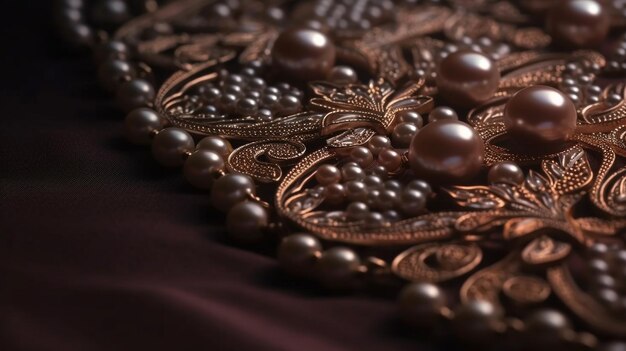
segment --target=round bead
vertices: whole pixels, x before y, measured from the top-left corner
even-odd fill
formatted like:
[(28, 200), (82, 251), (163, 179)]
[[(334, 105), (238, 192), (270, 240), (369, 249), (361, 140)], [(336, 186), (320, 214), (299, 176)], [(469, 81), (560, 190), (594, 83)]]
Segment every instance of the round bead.
[(123, 59), (127, 58), (130, 54), (130, 50), (128, 46), (124, 42), (117, 40), (111, 40), (103, 43), (97, 46), (94, 51), (94, 59), (96, 63), (101, 63), (107, 60), (119, 59)]
[(417, 132), (419, 128), (415, 125), (410, 123), (401, 123), (396, 125), (392, 133), (391, 137), (393, 144), (396, 148), (407, 148), (410, 144), (412, 139)]
[(320, 80), (327, 77), (334, 65), (335, 61), (335, 47), (330, 38), (323, 33), (315, 30), (303, 28), (294, 28), (283, 31), (278, 37), (274, 43), (272, 51), (272, 64), (277, 73), (288, 79), (303, 81)]
[(379, 153), (378, 158), (378, 163), (384, 167), (388, 172), (393, 172), (397, 170), (401, 167), (402, 163), (402, 157), (397, 151), (390, 149), (385, 149)]
[(412, 189), (405, 189), (401, 194), (399, 204), (402, 211), (405, 215), (410, 217), (419, 215), (424, 209), (426, 204), (426, 197), (424, 193), (420, 191)]
[(516, 163), (507, 161), (503, 161), (496, 164), (491, 167), (488, 173), (488, 179), (489, 183), (493, 184), (500, 183), (506, 183), (514, 185), (518, 185), (524, 182), (524, 174), (522, 170)]
[(163, 120), (154, 110), (146, 108), (140, 108), (135, 110), (134, 110), (127, 115), (124, 125), (124, 134), (129, 141), (136, 144), (148, 145), (151, 141), (151, 134), (162, 129), (164, 124)]
[(92, 15), (93, 21), (99, 25), (105, 26), (111, 28), (121, 25), (130, 18), (130, 10), (126, 2), (121, 0), (100, 0), (93, 6)]
[(368, 147), (374, 156), (378, 156), (381, 151), (387, 149), (391, 148), (391, 142), (389, 138), (385, 136), (379, 135), (374, 135), (368, 142)]
[(206, 150), (197, 150), (187, 158), (184, 164), (183, 171), (185, 177), (189, 183), (198, 188), (210, 190), (214, 182), (220, 173), (225, 172), (225, 162), (221, 156), (214, 152)]
[(440, 120), (458, 120), (458, 116), (456, 112), (451, 108), (446, 106), (441, 106), (434, 109), (429, 113), (428, 118), (429, 123), (431, 123)]
[(408, 156), (411, 168), (415, 174), (429, 182), (441, 184), (450, 183), (460, 184), (470, 181), (482, 169), (484, 154), (484, 145), (482, 140), (471, 126), (459, 121), (441, 120), (427, 125), (416, 134), (410, 146)]
[(152, 154), (156, 161), (162, 165), (168, 167), (177, 167), (183, 165), (185, 158), (185, 154), (194, 151), (195, 144), (193, 138), (189, 133), (182, 129), (176, 128), (167, 128), (162, 130), (157, 134), (152, 142)]
[(199, 150), (203, 150), (212, 151), (223, 157), (225, 160), (229, 156), (232, 151), (232, 147), (230, 143), (226, 139), (216, 136), (208, 136), (199, 141), (196, 148)]
[(565, 0), (560, 2), (549, 11), (547, 18), (547, 28), (549, 33), (557, 45), (569, 48), (591, 48), (600, 46), (604, 41), (609, 31), (610, 21), (608, 12), (603, 7), (602, 2), (591, 0)]
[(417, 282), (405, 286), (400, 293), (398, 301), (400, 312), (406, 322), (415, 327), (430, 327), (434, 325), (438, 319), (441, 311), (446, 305), (446, 298), (442, 291), (435, 284), (424, 282)]
[(116, 99), (118, 104), (123, 110), (127, 112), (140, 107), (144, 107), (152, 103), (155, 97), (155, 91), (153, 86), (147, 81), (143, 79), (134, 79), (129, 81), (122, 83), (117, 91)]
[(488, 301), (475, 300), (461, 304), (455, 312), (455, 316), (452, 325), (453, 329), (458, 337), (466, 341), (474, 343), (483, 343), (489, 341), (493, 336), (503, 316), (503, 311)]
[(453, 105), (463, 108), (471, 108), (491, 98), (498, 88), (500, 77), (500, 73), (497, 67), (491, 59), (482, 53), (467, 51), (458, 51), (449, 55), (440, 62), (437, 71), (436, 83), (439, 91), (446, 101)]
[(503, 118), (508, 134), (518, 143), (532, 150), (540, 150), (546, 147), (560, 144), (567, 140), (575, 131), (577, 116), (576, 108), (570, 99), (558, 90), (547, 86), (536, 85), (522, 89), (518, 92), (506, 103)]
[(342, 165), (341, 172), (343, 181), (359, 180), (364, 178), (365, 174), (365, 173), (362, 168), (357, 165), (351, 164), (347, 164), (343, 166)]
[(346, 195), (346, 191), (344, 185), (337, 183), (326, 185), (324, 195), (325, 196), (324, 201), (332, 205), (337, 205), (342, 203), (345, 199)]
[(111, 92), (113, 92), (123, 83), (127, 80), (134, 78), (136, 75), (136, 71), (129, 61), (117, 59), (104, 61), (98, 68), (98, 76), (102, 87)]
[(347, 207), (345, 212), (347, 220), (355, 221), (359, 221), (365, 219), (365, 218), (369, 212), (369, 207), (365, 203), (361, 202), (351, 202)]
[(252, 201), (244, 201), (233, 206), (228, 212), (226, 222), (229, 238), (238, 243), (243, 244), (255, 244), (261, 242), (264, 237), (264, 229), (269, 225), (269, 217), (266, 209), (261, 205)]
[(433, 192), (431, 186), (426, 181), (417, 179), (418, 180), (413, 180), (409, 182), (406, 186), (406, 189), (410, 189), (419, 191), (421, 192), (427, 197), (431, 196)]
[(303, 233), (296, 233), (288, 236), (282, 239), (278, 248), (277, 259), (282, 268), (288, 272), (294, 274), (307, 274), (313, 265), (317, 256), (321, 255), (322, 246), (318, 239), (311, 235)]
[(241, 174), (227, 174), (215, 180), (211, 192), (211, 202), (213, 206), (222, 212), (226, 213), (236, 204), (245, 200), (256, 193), (256, 188), (253, 180), (248, 176)]
[(533, 313), (525, 319), (525, 332), (527, 335), (527, 339), (534, 345), (543, 347), (547, 347), (551, 345), (557, 345), (562, 342), (561, 337), (563, 333), (571, 328), (570, 323), (566, 316), (559, 312), (560, 311), (545, 309), (547, 310), (540, 310)]
[(617, 342), (611, 342), (605, 343), (599, 346), (597, 350), (600, 351), (626, 351), (626, 342), (619, 342), (615, 341)]
[(419, 128), (423, 127), (424, 121), (422, 117), (418, 112), (414, 111), (407, 110), (405, 111), (401, 111), (396, 114), (396, 118), (397, 118), (399, 123), (409, 123), (414, 125)]
[(384, 225), (386, 221), (384, 217), (381, 213), (377, 212), (371, 212), (366, 215), (364, 219), (364, 223), (365, 227), (370, 228), (376, 228)]
[(360, 260), (357, 254), (352, 249), (341, 247), (335, 247), (323, 252), (315, 265), (316, 274), (321, 283), (326, 287), (332, 289), (346, 289), (354, 287), (356, 282), (360, 266)]
[(348, 84), (357, 82), (358, 78), (357, 74), (355, 70), (348, 66), (334, 66), (330, 72), (327, 78), (330, 82), (337, 84)]
[(315, 176), (316, 179), (319, 184), (326, 186), (334, 183), (338, 183), (341, 179), (341, 172), (336, 166), (330, 165), (325, 164), (320, 166), (317, 170)]
[(350, 154), (352, 160), (357, 163), (361, 167), (366, 167), (370, 165), (373, 161), (373, 155), (371, 151), (367, 148), (362, 146), (358, 146), (353, 148)]
[(67, 24), (61, 26), (61, 34), (63, 38), (68, 44), (74, 48), (79, 49), (83, 49), (90, 46), (94, 44), (95, 38), (95, 34), (91, 27), (86, 24), (82, 22), (76, 22)]

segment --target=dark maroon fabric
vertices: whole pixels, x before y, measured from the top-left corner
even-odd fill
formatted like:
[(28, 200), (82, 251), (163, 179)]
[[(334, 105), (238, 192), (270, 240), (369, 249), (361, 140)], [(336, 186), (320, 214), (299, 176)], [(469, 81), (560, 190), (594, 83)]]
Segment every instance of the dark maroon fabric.
[(147, 149), (129, 146), (119, 135), (123, 116), (114, 108), (110, 98), (99, 90), (90, 60), (86, 56), (68, 54), (59, 44), (49, 20), (48, 1), (18, 1), (11, 5), (28, 8), (29, 16), (14, 15), (15, 33), (8, 33), (2, 54), (1, 106), (0, 161), (0, 350), (428, 350), (414, 338), (399, 331), (392, 300), (364, 295), (341, 296), (325, 295), (308, 285), (292, 282), (279, 272), (271, 256), (226, 245), (218, 239), (223, 232), (223, 217), (209, 207), (207, 195), (186, 186), (179, 172), (165, 171), (153, 163)]

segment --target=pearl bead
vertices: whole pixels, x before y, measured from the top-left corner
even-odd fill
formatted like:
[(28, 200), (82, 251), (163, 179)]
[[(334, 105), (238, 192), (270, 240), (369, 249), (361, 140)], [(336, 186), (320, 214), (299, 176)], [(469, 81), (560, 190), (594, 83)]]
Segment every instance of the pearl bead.
[(406, 186), (406, 189), (416, 190), (422, 192), (425, 197), (428, 197), (432, 195), (433, 191), (432, 192), (432, 188), (427, 182), (417, 179), (419, 180), (413, 180), (409, 182)]
[(393, 190), (386, 189), (381, 191), (378, 197), (376, 204), (378, 209), (383, 210), (388, 210), (393, 208), (398, 203), (399, 197), (397, 192)]
[(326, 186), (334, 183), (338, 183), (341, 179), (341, 172), (336, 166), (330, 165), (325, 164), (320, 166), (316, 171), (315, 178), (320, 185)]
[(327, 77), (334, 65), (335, 61), (335, 47), (330, 38), (323, 33), (315, 30), (302, 28), (294, 28), (283, 31), (278, 37), (274, 43), (272, 51), (272, 65), (278, 74), (288, 79), (303, 81), (320, 80)]
[(379, 153), (378, 158), (378, 163), (384, 167), (388, 172), (393, 172), (399, 169), (402, 164), (402, 157), (397, 151), (390, 149), (385, 149)]
[(390, 190), (398, 191), (402, 190), (402, 185), (399, 181), (395, 180), (389, 180), (384, 183), (384, 188)]
[(366, 217), (369, 212), (369, 207), (365, 203), (361, 202), (351, 202), (347, 207), (345, 212), (346, 214), (346, 218), (351, 221), (358, 221), (362, 220)]
[(361, 181), (354, 180), (348, 182), (345, 184), (346, 192), (346, 196), (349, 200), (354, 201), (366, 201), (368, 194), (368, 190), (365, 184)]
[(155, 97), (155, 91), (152, 85), (147, 81), (143, 79), (134, 79), (123, 83), (118, 87), (116, 98), (118, 105), (125, 111), (130, 111), (136, 108), (143, 107), (151, 104)]
[(391, 137), (393, 145), (397, 148), (408, 148), (410, 144), (412, 139), (417, 132), (419, 128), (413, 124), (409, 123), (401, 123), (396, 125), (392, 133), (392, 137)]
[(203, 150), (212, 151), (223, 157), (226, 160), (230, 154), (233, 150), (231, 144), (226, 139), (216, 136), (208, 136), (199, 141), (197, 148), (199, 150)]
[(423, 127), (424, 122), (423, 117), (417, 112), (408, 110), (406, 111), (402, 111), (397, 113), (396, 116), (396, 120), (397, 118), (399, 123), (409, 123), (414, 125), (419, 128)]
[(505, 162), (500, 162), (492, 166), (491, 167), (488, 173), (488, 180), (490, 184), (507, 183), (513, 185), (518, 185), (524, 182), (525, 178), (522, 170), (515, 162), (503, 161)]
[(498, 88), (500, 77), (499, 70), (489, 57), (477, 52), (465, 51), (459, 51), (449, 55), (441, 61), (438, 67), (436, 82), (439, 93), (443, 96), (445, 100), (454, 105), (465, 109), (473, 107), (491, 98)]
[(373, 155), (369, 149), (362, 146), (358, 146), (353, 148), (350, 154), (352, 160), (357, 163), (361, 167), (366, 167), (370, 165), (373, 161)]
[(452, 108), (444, 106), (441, 106), (434, 109), (429, 113), (428, 118), (429, 123), (431, 123), (440, 120), (458, 120), (458, 116), (457, 114)]
[(283, 269), (292, 274), (297, 274), (299, 275), (309, 273), (310, 270), (315, 262), (316, 257), (320, 255), (322, 250), (322, 246), (318, 239), (311, 235), (302, 233), (296, 233), (288, 236), (282, 239), (278, 249), (277, 258), (279, 263)]
[(341, 171), (343, 181), (359, 180), (364, 178), (365, 174), (365, 173), (362, 168), (357, 165), (349, 164), (345, 164), (347, 165), (342, 166)]
[(195, 146), (193, 138), (189, 133), (182, 129), (176, 128), (166, 128), (159, 132), (155, 137), (152, 143), (152, 154), (156, 161), (162, 165), (168, 167), (177, 167), (183, 165), (185, 158), (185, 154), (193, 151)]
[(256, 188), (253, 180), (248, 176), (241, 174), (227, 174), (215, 180), (211, 192), (211, 204), (220, 211), (226, 213), (236, 204), (245, 200), (250, 196), (256, 194)]
[(324, 194), (325, 198), (324, 201), (332, 205), (337, 205), (342, 203), (345, 199), (346, 195), (346, 191), (344, 185), (338, 183), (334, 183), (326, 186)]
[(210, 189), (218, 175), (226, 170), (225, 163), (221, 156), (211, 151), (205, 150), (197, 150), (187, 158), (184, 164), (183, 172), (185, 177), (189, 183), (198, 188), (203, 189)]
[(452, 325), (453, 329), (458, 337), (468, 342), (475, 343), (483, 343), (491, 340), (503, 316), (503, 311), (487, 301), (475, 300), (461, 304), (456, 310), (454, 319)]
[(508, 133), (515, 141), (529, 149), (537, 151), (545, 151), (546, 147), (561, 144), (573, 135), (576, 127), (577, 114), (575, 106), (570, 99), (558, 90), (547, 86), (535, 85), (518, 91), (505, 105), (504, 114), (504, 122)]
[(549, 11), (546, 24), (548, 32), (553, 38), (554, 42), (558, 45), (569, 48), (591, 48), (600, 46), (604, 41), (609, 31), (610, 23), (609, 15), (600, 2), (592, 0), (566, 0), (560, 2)]
[(412, 283), (404, 287), (400, 293), (398, 301), (401, 314), (406, 322), (413, 326), (421, 328), (424, 327), (431, 327), (435, 325), (440, 315), (441, 310), (446, 306), (446, 297), (439, 287), (431, 283), (423, 282)]
[(99, 44), (94, 50), (94, 61), (99, 64), (108, 60), (121, 59), (126, 59), (130, 54), (130, 50), (128, 46), (123, 42), (118, 40), (112, 40)]
[(391, 142), (389, 138), (385, 136), (379, 135), (374, 135), (368, 142), (368, 147), (374, 156), (378, 156), (381, 151), (387, 149), (391, 148)]
[(547, 310), (540, 310), (533, 313), (525, 319), (525, 333), (530, 344), (541, 349), (553, 349), (563, 342), (561, 338), (564, 332), (570, 329), (571, 327), (570, 323), (566, 316), (558, 311), (545, 309)]
[(315, 265), (316, 274), (322, 285), (330, 289), (337, 289), (342, 290), (354, 287), (358, 276), (360, 265), (360, 260), (357, 254), (352, 249), (341, 247), (335, 247), (323, 252)]
[(74, 48), (79, 49), (83, 49), (89, 47), (93, 45), (95, 41), (95, 34), (91, 28), (87, 24), (80, 22), (75, 22), (61, 25), (61, 29), (60, 31), (63, 38), (68, 44)]
[(385, 220), (384, 216), (380, 213), (376, 212), (371, 212), (366, 215), (364, 219), (364, 223), (365, 227), (370, 228), (376, 228), (384, 225), (386, 221)]
[(109, 28), (113, 28), (118, 26), (130, 19), (130, 10), (126, 2), (121, 0), (101, 0), (96, 2), (91, 12), (92, 16), (91, 17), (96, 24)]
[(375, 175), (369, 175), (365, 177), (363, 181), (366, 186), (371, 189), (379, 189), (383, 187), (383, 182), (381, 178)]
[(252, 201), (246, 201), (235, 204), (228, 212), (226, 222), (229, 238), (238, 243), (243, 244), (255, 244), (261, 242), (264, 237), (264, 231), (267, 227), (269, 223), (269, 216), (266, 209), (261, 205)]
[(399, 204), (402, 211), (405, 215), (411, 217), (419, 215), (424, 209), (426, 204), (426, 197), (424, 193), (420, 191), (412, 189), (405, 189), (401, 194)]
[(597, 350), (600, 351), (626, 351), (626, 342), (619, 342), (615, 341), (617, 342), (611, 342), (605, 343), (599, 346)]
[(388, 175), (388, 173), (386, 169), (381, 165), (377, 164), (378, 165), (370, 166), (372, 167), (368, 170), (368, 174), (376, 176), (382, 179), (386, 179)]
[(354, 83), (358, 81), (358, 77), (355, 70), (348, 66), (334, 66), (330, 72), (327, 78), (330, 82), (341, 85), (346, 84)]
[(113, 92), (123, 83), (127, 80), (134, 78), (136, 75), (136, 70), (128, 61), (117, 59), (112, 59), (104, 62), (98, 67), (98, 76), (102, 87), (111, 92)]
[(124, 132), (127, 139), (133, 143), (147, 145), (151, 143), (151, 134), (162, 129), (164, 124), (163, 120), (154, 110), (146, 108), (140, 108), (133, 111), (127, 115), (124, 125)]
[(484, 154), (484, 145), (482, 140), (471, 126), (458, 121), (441, 120), (427, 125), (415, 135), (409, 149), (409, 160), (411, 168), (416, 175), (432, 183), (444, 184), (449, 183), (462, 183), (470, 181), (482, 169)]

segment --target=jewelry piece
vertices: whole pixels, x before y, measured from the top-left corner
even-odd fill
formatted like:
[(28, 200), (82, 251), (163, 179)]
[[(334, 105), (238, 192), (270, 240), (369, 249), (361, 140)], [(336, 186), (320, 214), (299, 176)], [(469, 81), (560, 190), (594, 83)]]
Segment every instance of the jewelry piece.
[(374, 0), (340, 1), (181, 0), (177, 1), (63, 0), (56, 9), (62, 34), (75, 46), (92, 48), (103, 88), (114, 93), (120, 108), (126, 112), (125, 131), (130, 142), (150, 145), (156, 161), (166, 167), (180, 167), (191, 186), (210, 191), (212, 206), (225, 213), (230, 240), (243, 245), (275, 240), (280, 264), (289, 274), (315, 279), (330, 290), (361, 289), (370, 284), (398, 290), (402, 315), (410, 327), (456, 337), (463, 345), (480, 346), (490, 344), (509, 349), (545, 349), (618, 350), (626, 347), (626, 35), (614, 37), (626, 24), (623, 2), (587, 0), (547, 1), (464, 1)]

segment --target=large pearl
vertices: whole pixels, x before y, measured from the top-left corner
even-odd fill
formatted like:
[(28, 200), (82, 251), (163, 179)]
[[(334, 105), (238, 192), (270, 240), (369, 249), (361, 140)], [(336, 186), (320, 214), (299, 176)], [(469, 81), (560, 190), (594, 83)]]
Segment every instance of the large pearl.
[(508, 134), (521, 145), (531, 150), (539, 150), (557, 146), (569, 138), (574, 132), (576, 127), (577, 113), (574, 104), (568, 97), (558, 90), (547, 86), (536, 85), (520, 90), (506, 103), (504, 111), (504, 121)]
[(549, 11), (547, 18), (547, 28), (556, 44), (566, 47), (572, 48), (586, 48), (597, 47), (603, 43), (609, 31), (610, 22), (609, 15), (600, 2), (592, 0), (563, 0)]
[(146, 108), (140, 108), (134, 110), (127, 115), (124, 126), (124, 132), (128, 140), (136, 144), (150, 144), (152, 133), (161, 130), (165, 123), (164, 121), (154, 110)]
[(119, 87), (117, 91), (116, 97), (118, 104), (124, 111), (128, 112), (136, 108), (144, 107), (152, 103), (156, 94), (155, 90), (151, 83), (143, 79), (135, 79), (122, 83)]
[(322, 253), (320, 257), (315, 264), (315, 270), (319, 280), (326, 288), (342, 290), (354, 287), (357, 281), (359, 269), (361, 262), (359, 256), (351, 249), (343, 247), (334, 247)]
[(293, 234), (283, 238), (279, 246), (277, 257), (282, 268), (288, 272), (294, 274), (307, 274), (315, 262), (315, 258), (321, 254), (322, 246), (318, 239), (308, 234), (299, 233), (297, 234)]
[(438, 89), (444, 99), (454, 106), (465, 108), (471, 108), (491, 98), (498, 88), (500, 77), (500, 73), (497, 67), (488, 57), (481, 53), (468, 51), (459, 51), (449, 55), (441, 61), (438, 67), (436, 81)]
[(429, 124), (417, 132), (410, 145), (408, 158), (412, 169), (417, 176), (430, 182), (439, 184), (452, 183), (464, 183), (472, 179), (480, 171), (483, 164), (484, 152), (484, 144), (482, 140), (472, 127), (462, 122), (450, 120), (440, 120)]
[(296, 28), (283, 31), (275, 41), (272, 51), (272, 64), (276, 71), (282, 76), (291, 80), (308, 81), (325, 79), (331, 71), (335, 62), (335, 47), (330, 38), (323, 33), (315, 30), (302, 28)]
[(210, 189), (220, 173), (226, 171), (225, 162), (221, 156), (214, 152), (206, 150), (197, 150), (187, 158), (184, 164), (183, 172), (185, 177), (190, 184), (200, 189)]
[(431, 283), (423, 282), (417, 282), (408, 285), (402, 289), (398, 299), (401, 314), (407, 323), (413, 326), (420, 327), (427, 327), (435, 325), (439, 319), (441, 310), (446, 306), (446, 297), (439, 287)]

